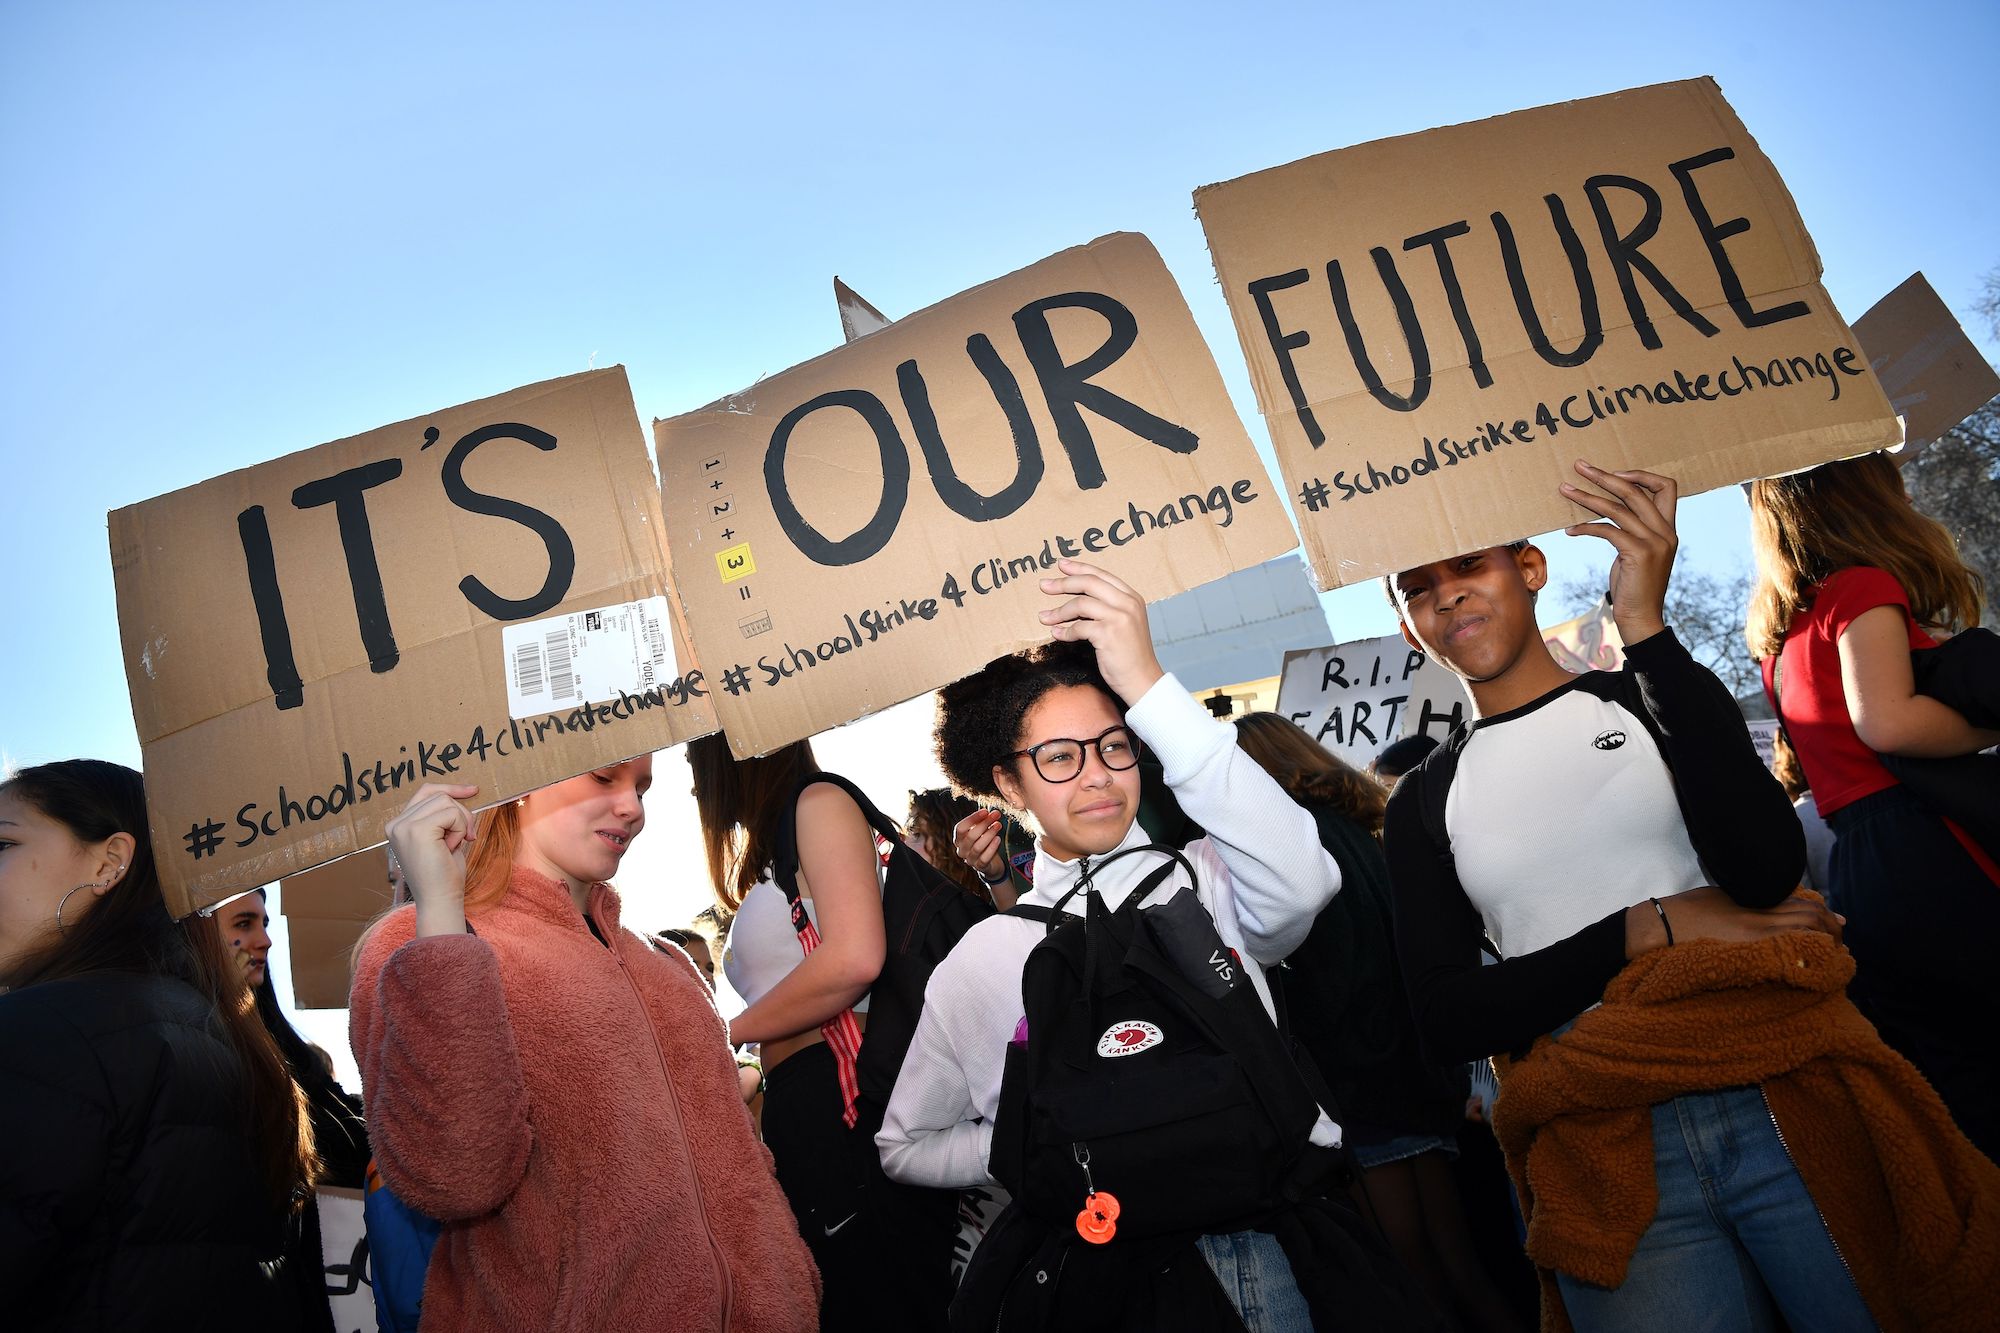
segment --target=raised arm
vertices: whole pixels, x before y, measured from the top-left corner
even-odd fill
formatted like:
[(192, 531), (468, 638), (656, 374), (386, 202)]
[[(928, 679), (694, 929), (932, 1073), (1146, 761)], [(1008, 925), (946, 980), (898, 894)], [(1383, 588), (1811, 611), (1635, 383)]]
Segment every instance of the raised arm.
[(357, 958), (350, 994), (350, 1040), (363, 1080), (372, 1148), (389, 1184), (413, 1209), (442, 1220), (478, 1217), (498, 1207), (521, 1181), (532, 1142), (526, 1090), (496, 955), (488, 944), (469, 931), (464, 910), (465, 873), (475, 823), (463, 801), (478, 792), (476, 786), (424, 784), (387, 828), (392, 857), (405, 876), (414, 904), (391, 913), (368, 934)]
[(1260, 962), (1275, 963), (1288, 956), (1309, 933), (1313, 918), (1339, 888), (1338, 868), (1319, 844), (1313, 819), (1237, 746), (1234, 729), (1210, 716), (1160, 665), (1152, 645), (1144, 598), (1119, 578), (1082, 561), (1060, 561), (1061, 577), (1042, 579), (1043, 592), (1069, 595), (1067, 602), (1040, 615), (1057, 639), (1090, 641), (1105, 681), (1127, 706), (1127, 722), (1162, 762), (1165, 779), (1188, 816), (1206, 830), (1232, 881), (1215, 887), (1214, 901), (1234, 914), (1245, 945)]
[(1128, 709), (1126, 721), (1161, 761), (1165, 779), (1188, 817), (1202, 827), (1228, 874), (1229, 884), (1218, 886), (1217, 905), (1229, 904), (1250, 953), (1262, 963), (1275, 963), (1290, 955), (1309, 933), (1314, 919), (1341, 887), (1338, 867), (1320, 842), (1314, 820), (1237, 744), (1235, 728), (1213, 717), (1170, 675), (1165, 675)]
[(1566, 532), (1603, 539), (1617, 551), (1609, 572), (1614, 618), (1626, 649), (1628, 682), (1659, 733), (1691, 844), (1717, 886), (1743, 906), (1768, 907), (1783, 901), (1800, 884), (1806, 863), (1803, 830), (1781, 787), (1759, 758), (1735, 701), (1714, 674), (1695, 662), (1665, 624), (1665, 602), (1677, 549), (1677, 484), (1672, 478), (1643, 470), (1608, 472), (1578, 460), (1575, 471), (1606, 494), (1565, 483), (1561, 493), (1605, 521), (1573, 525)]
[(480, 1217), (504, 1203), (524, 1174), (533, 1138), (526, 1090), (495, 953), (472, 933), (416, 938), (414, 910), (404, 907), (381, 922), (367, 938), (357, 959), (350, 1001), (350, 1040), (362, 1076), (371, 1142), (378, 1165), (397, 1195), (422, 1214), (444, 1220)]

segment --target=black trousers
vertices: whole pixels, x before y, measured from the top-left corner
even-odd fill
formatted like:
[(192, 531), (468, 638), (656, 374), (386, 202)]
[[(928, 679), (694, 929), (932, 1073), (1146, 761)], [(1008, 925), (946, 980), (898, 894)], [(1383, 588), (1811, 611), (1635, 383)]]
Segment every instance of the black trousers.
[(1844, 937), (1858, 967), (1849, 995), (1889, 1045), (1909, 1059), (1937, 1090), (1961, 1128), (1988, 1157), (2000, 1161), (2000, 1059), (2000, 991), (1991, 980), (2000, 955), (2000, 891), (1939, 819), (1905, 788), (1895, 787), (1851, 803), (1829, 817), (1837, 838), (1830, 859), (1828, 901), (1847, 918)]
[(791, 1055), (768, 1075), (763, 1116), (764, 1138), (774, 1157), (777, 1177), (821, 1272), (823, 1287), (820, 1327), (824, 1333), (880, 1333), (884, 1330), (943, 1330), (953, 1287), (950, 1265), (957, 1224), (957, 1192), (912, 1188), (886, 1178), (874, 1142), (882, 1110), (862, 1101), (856, 1126), (843, 1124), (841, 1095), (832, 1048), (821, 1042)]

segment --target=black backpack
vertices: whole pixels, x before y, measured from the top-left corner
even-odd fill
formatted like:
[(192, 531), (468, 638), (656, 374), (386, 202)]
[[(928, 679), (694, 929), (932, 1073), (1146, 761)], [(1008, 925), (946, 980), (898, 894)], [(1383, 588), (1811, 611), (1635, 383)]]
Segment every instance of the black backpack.
[(992, 906), (944, 876), (903, 842), (899, 830), (853, 783), (837, 775), (817, 772), (802, 779), (792, 796), (792, 816), (780, 822), (773, 875), (790, 904), (792, 924), (802, 935), (810, 923), (799, 895), (796, 820), (797, 801), (807, 788), (820, 782), (837, 786), (851, 797), (888, 848), (882, 895), (886, 950), (883, 966), (869, 993), (868, 1029), (855, 1067), (860, 1095), (878, 1116), (885, 1107), (911, 1043), (923, 1006), (925, 989), (935, 967), (971, 927), (992, 914)]
[[(1026, 1043), (1009, 1045), (989, 1167), (1030, 1218), (1072, 1236), (1093, 1189), (1116, 1198), (1115, 1233), (1105, 1245), (1251, 1229), (1271, 1213), (1326, 1191), (1345, 1163), (1346, 1153), (1307, 1142), (1321, 1104), (1332, 1105), (1303, 1051), (1270, 1019), (1240, 962), (1193, 891), (1194, 869), (1179, 850), (1155, 845), (1114, 853), (1093, 867), (1086, 861), (1079, 889), (1111, 859), (1143, 852), (1168, 857), (1113, 911), (1088, 892), (1083, 918), (1028, 906), (1012, 910), (1050, 927), (1023, 967)], [(1176, 869), (1186, 872), (1190, 888), (1159, 892)]]

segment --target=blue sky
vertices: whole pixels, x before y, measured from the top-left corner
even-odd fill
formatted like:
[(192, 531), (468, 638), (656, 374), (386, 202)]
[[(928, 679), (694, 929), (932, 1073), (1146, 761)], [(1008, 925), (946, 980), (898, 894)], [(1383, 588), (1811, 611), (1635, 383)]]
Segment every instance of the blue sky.
[[(13, 4), (0, 10), (0, 538), (10, 650), (0, 656), (0, 752), (17, 763), (81, 753), (138, 762), (119, 653), (104, 512), (285, 452), (591, 365), (627, 364), (642, 417), (674, 415), (829, 348), (840, 336), (829, 292), (835, 272), (893, 316), (1114, 229), (1147, 232), (1181, 282), (1255, 439), (1265, 436), (1189, 199), (1194, 187), (1346, 144), (1662, 80), (1712, 74), (1789, 183), (1826, 266), (1825, 282), (1850, 320), (1916, 268), (1962, 313), (2000, 254), (2000, 162), (1995, 159), (2000, 6), (1987, 3), (1881, 5), (1135, 5), (881, 6)], [(1747, 565), (1741, 499), (1728, 491), (1687, 505), (1684, 544), (1697, 565)], [(1327, 598), (1342, 638), (1388, 630), (1387, 607), (1365, 586)], [(1558, 573), (1599, 557), (1558, 542)]]

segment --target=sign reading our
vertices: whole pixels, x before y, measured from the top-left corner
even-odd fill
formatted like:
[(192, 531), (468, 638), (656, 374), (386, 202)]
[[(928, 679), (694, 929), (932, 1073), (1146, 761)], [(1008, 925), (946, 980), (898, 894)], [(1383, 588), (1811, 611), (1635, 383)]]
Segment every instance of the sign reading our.
[(1819, 283), (1820, 262), (1780, 177), (1709, 78), (1650, 87), (1342, 149), (1196, 191), (1195, 201), (1321, 587), (1335, 586), (1589, 518), (1556, 494), (1578, 456), (1611, 468), (1646, 467), (1676, 476), (1685, 495), (1896, 443), (1897, 426), (1866, 359)]
[(1158, 599), (1287, 551), (1296, 541), (1177, 286), (1145, 237), (1120, 233), (1068, 251), (902, 319), (708, 408), (654, 424), (679, 592), (711, 682), (716, 711), (737, 755), (759, 754), (922, 693), (1041, 637), (1035, 613), (1052, 603), (1037, 584), (1065, 556), (1102, 564)]
[(1400, 635), (1388, 635), (1339, 645), (1286, 652), (1281, 670), (1277, 711), (1298, 725), (1319, 744), (1353, 767), (1365, 769), (1386, 745), (1403, 736), (1425, 734), (1442, 741), (1452, 728), (1470, 719), (1466, 695), (1458, 678), (1407, 644)]
[[(110, 537), (126, 669), (143, 750), (155, 851), (170, 908), (178, 915), (372, 845), (414, 788), (429, 780), (477, 784), (481, 805), (714, 729), (702, 681), (672, 622), (659, 497), (622, 368), (558, 379), (290, 455), (111, 513)], [(502, 643), (508, 626), (536, 628), (522, 644)]]

